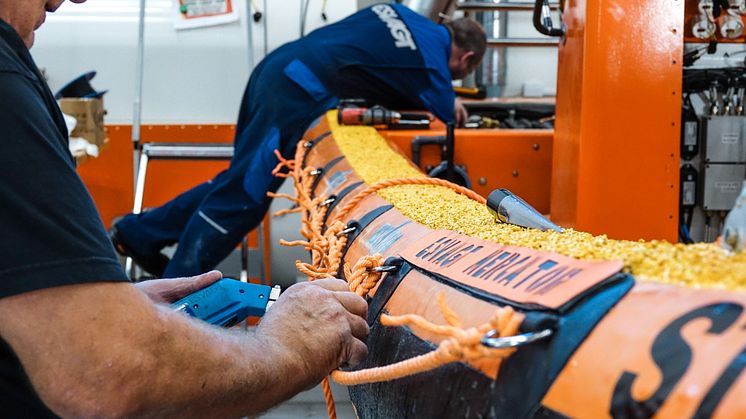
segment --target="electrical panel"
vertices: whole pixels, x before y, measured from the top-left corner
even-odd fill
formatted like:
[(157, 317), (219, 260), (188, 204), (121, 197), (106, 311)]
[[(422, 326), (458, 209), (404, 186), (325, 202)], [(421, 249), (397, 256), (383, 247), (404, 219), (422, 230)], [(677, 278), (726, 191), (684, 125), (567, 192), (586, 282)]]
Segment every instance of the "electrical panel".
[(703, 179), (702, 208), (706, 211), (728, 211), (733, 208), (740, 191), (746, 172), (746, 165), (742, 164), (707, 164), (704, 166)]
[(680, 239), (685, 242), (704, 241), (713, 241), (721, 234), (722, 224), (727, 214), (734, 206), (746, 175), (746, 113), (744, 109), (746, 102), (746, 71), (743, 66), (728, 68), (684, 69), (681, 132), (680, 203)]
[(697, 205), (698, 199), (697, 200), (698, 192), (698, 171), (690, 164), (686, 164), (681, 167), (680, 176), (681, 181), (680, 188), (680, 207), (687, 209), (692, 209)]
[(744, 131), (746, 127), (746, 117), (731, 115), (711, 115), (704, 118), (703, 123), (703, 138), (704, 152), (703, 159), (704, 165), (702, 195), (702, 208), (706, 211), (728, 211), (732, 209), (740, 192), (741, 185), (746, 175), (746, 150), (744, 146)]
[(704, 149), (705, 153), (704, 158), (704, 162), (731, 163), (742, 163), (746, 162), (746, 151), (744, 148), (744, 131), (746, 118), (743, 116), (732, 116), (728, 115), (720, 116), (711, 116), (706, 117), (703, 122), (704, 134)]
[(680, 131), (679, 240), (688, 243), (702, 241), (711, 242), (721, 235), (724, 221), (739, 196), (746, 174), (746, 44), (746, 0), (686, 0), (684, 4), (685, 46), (683, 60), (682, 110)]

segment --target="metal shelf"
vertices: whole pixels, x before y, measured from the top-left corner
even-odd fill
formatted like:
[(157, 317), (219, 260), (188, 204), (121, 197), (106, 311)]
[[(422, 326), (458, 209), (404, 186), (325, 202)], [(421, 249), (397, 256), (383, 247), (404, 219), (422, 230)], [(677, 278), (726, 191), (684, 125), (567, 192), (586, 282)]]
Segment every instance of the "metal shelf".
[[(458, 2), (456, 6), (458, 10), (480, 12), (491, 11), (534, 11), (534, 3), (524, 2), (487, 3), (471, 1)], [(557, 10), (560, 5), (554, 3), (549, 5), (552, 10)]]
[(556, 47), (559, 45), (559, 41), (555, 38), (489, 38), (487, 41), (487, 47)]
[(152, 159), (156, 159), (203, 160), (229, 160), (233, 157), (234, 149), (233, 144), (214, 143), (206, 144), (184, 143), (144, 143), (142, 149), (142, 153)]

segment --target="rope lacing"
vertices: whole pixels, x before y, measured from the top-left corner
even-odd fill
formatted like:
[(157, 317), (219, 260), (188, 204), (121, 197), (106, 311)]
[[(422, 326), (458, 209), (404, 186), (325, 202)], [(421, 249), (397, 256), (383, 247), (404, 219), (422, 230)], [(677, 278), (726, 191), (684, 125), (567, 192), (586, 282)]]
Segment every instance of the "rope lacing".
[(473, 362), (485, 359), (494, 359), (501, 360), (511, 355), (517, 349), (492, 349), (481, 345), (481, 338), (490, 330), (498, 331), (500, 337), (515, 335), (518, 331), (521, 320), (509, 306), (497, 310), (490, 322), (476, 327), (464, 329), (458, 316), (447, 306), (444, 292), (437, 296), (439, 308), (448, 325), (437, 325), (418, 315), (391, 316), (383, 314), (380, 321), (383, 326), (414, 326), (433, 334), (446, 337), (435, 351), (390, 365), (351, 372), (337, 371), (332, 372), (331, 376), (337, 382), (344, 385), (354, 385), (392, 380), (432, 370), (444, 365), (455, 362)]
[[(301, 226), (300, 233), (305, 240), (279, 241), (283, 246), (302, 246), (311, 253), (311, 264), (299, 260), (295, 262), (297, 269), (311, 280), (337, 277), (344, 250), (348, 241), (346, 225), (342, 222), (363, 199), (384, 188), (401, 185), (431, 185), (447, 187), (476, 201), (485, 204), (485, 199), (471, 190), (441, 179), (427, 177), (385, 180), (375, 183), (348, 200), (324, 230), (324, 223), (327, 218), (328, 206), (322, 205), (323, 197), (311, 198), (314, 179), (314, 169), (310, 167), (303, 168), (297, 163), (302, 161), (308, 149), (299, 141), (294, 160), (284, 159), (276, 149), (275, 153), (279, 162), (273, 172), (276, 176), (292, 179), (296, 195), (269, 193), (270, 197), (287, 199), (294, 203), (294, 207), (276, 212), (274, 216), (292, 213), (301, 213)], [(384, 326), (413, 326), (434, 334), (445, 337), (434, 351), (392, 365), (356, 371), (333, 371), (330, 376), (341, 385), (353, 385), (391, 380), (431, 370), (452, 362), (474, 362), (484, 359), (496, 359), (498, 363), (517, 349), (494, 349), (483, 346), (480, 342), (485, 333), (494, 329), (502, 337), (516, 335), (521, 320), (510, 307), (499, 308), (489, 323), (464, 329), (461, 320), (446, 304), (445, 297), (441, 292), (438, 296), (438, 305), (447, 325), (434, 324), (418, 315), (391, 316), (384, 314), (379, 319)], [(382, 255), (368, 255), (360, 258), (351, 269), (346, 263), (343, 271), (351, 291), (365, 298), (382, 277), (382, 273), (374, 269), (384, 264)], [(329, 418), (336, 419), (336, 414), (332, 392), (327, 376), (322, 382)]]

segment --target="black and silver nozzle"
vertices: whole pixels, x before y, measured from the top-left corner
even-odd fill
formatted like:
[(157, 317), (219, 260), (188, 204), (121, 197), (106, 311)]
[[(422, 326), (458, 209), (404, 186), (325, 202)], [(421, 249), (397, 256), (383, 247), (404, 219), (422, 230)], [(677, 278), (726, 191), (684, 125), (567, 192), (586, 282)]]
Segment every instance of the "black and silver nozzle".
[(490, 211), (495, 217), (499, 221), (524, 227), (539, 229), (543, 231), (551, 230), (562, 233), (563, 229), (550, 221), (531, 206), (516, 195), (506, 189), (497, 189), (491, 192), (487, 200), (487, 205)]

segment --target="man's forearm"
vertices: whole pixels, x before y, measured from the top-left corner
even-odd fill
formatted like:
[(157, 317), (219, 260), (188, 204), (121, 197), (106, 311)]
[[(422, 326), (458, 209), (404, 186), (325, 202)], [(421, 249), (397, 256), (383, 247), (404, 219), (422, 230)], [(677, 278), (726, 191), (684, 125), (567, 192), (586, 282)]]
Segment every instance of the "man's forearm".
[[(151, 415), (162, 416), (231, 417), (257, 414), (292, 396), (312, 383), (296, 357), (279, 345), (274, 345), (254, 331), (223, 330), (190, 319), (161, 306), (158, 314), (160, 318), (159, 335), (150, 340), (150, 348), (142, 352), (147, 360), (142, 367), (153, 371), (135, 382), (121, 383), (131, 391), (128, 405), (134, 415)], [(130, 374), (132, 370), (124, 367), (123, 374)]]
[[(157, 307), (133, 287), (127, 284), (102, 283), (70, 286), (38, 291), (0, 300), (0, 332), (17, 353), (35, 388), (45, 403), (57, 413), (66, 416), (178, 415), (201, 416), (238, 416), (258, 413), (291, 396), (312, 383), (318, 377), (310, 377), (303, 364), (281, 345), (274, 345), (252, 332), (226, 331), (192, 320), (165, 307)], [(37, 328), (39, 333), (27, 334), (28, 327)], [(20, 320), (7, 323), (8, 315)]]

